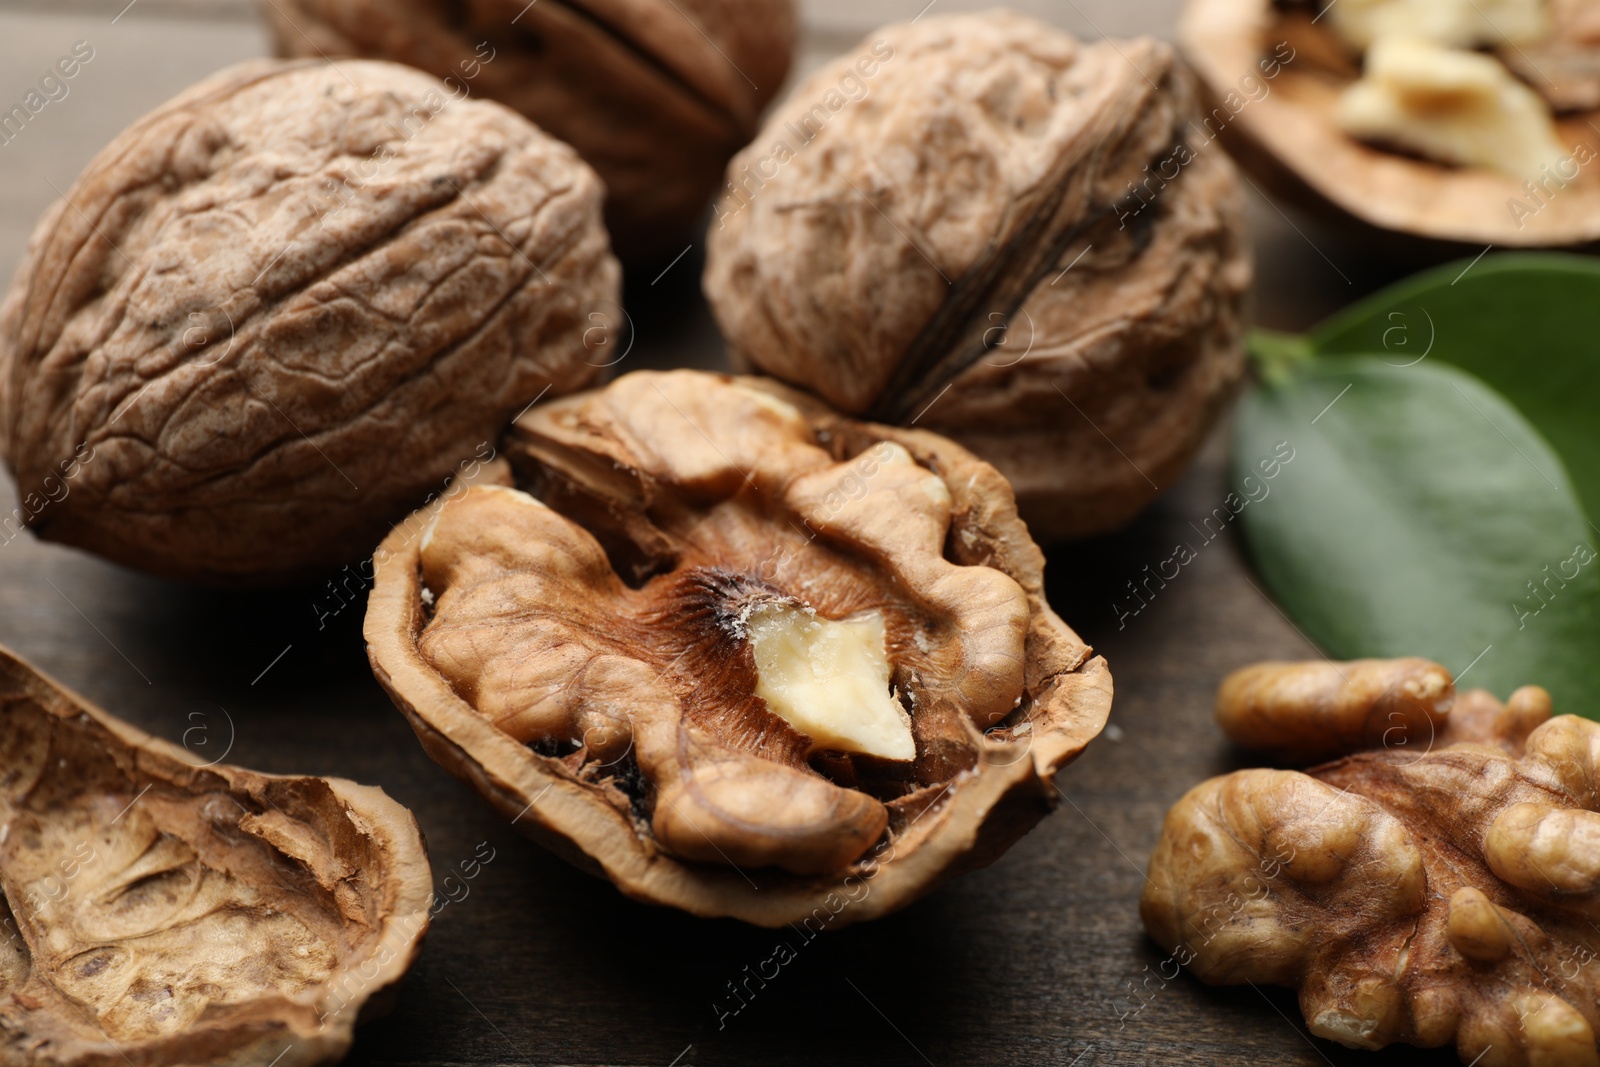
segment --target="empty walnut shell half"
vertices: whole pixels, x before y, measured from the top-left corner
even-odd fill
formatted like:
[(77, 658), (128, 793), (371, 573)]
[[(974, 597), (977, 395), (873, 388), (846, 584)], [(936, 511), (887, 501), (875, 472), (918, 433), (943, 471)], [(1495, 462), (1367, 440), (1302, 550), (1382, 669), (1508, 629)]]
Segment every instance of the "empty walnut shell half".
[[(1217, 139), (1268, 192), (1340, 229), (1388, 247), (1431, 256), (1479, 252), (1484, 247), (1571, 247), (1600, 241), (1600, 137), (1590, 123), (1600, 124), (1600, 112), (1591, 106), (1556, 116), (1557, 141), (1569, 151), (1570, 180), (1548, 177), (1531, 182), (1485, 167), (1451, 167), (1355, 140), (1341, 129), (1336, 116), (1341, 93), (1360, 76), (1360, 66), (1319, 13), (1328, 6), (1255, 0), (1188, 0), (1178, 27), (1183, 50), (1205, 85), (1207, 99), (1200, 140)], [(1504, 51), (1513, 68), (1522, 65), (1529, 87), (1563, 102), (1587, 103), (1578, 88), (1557, 87), (1558, 61), (1529, 45)], [(1588, 61), (1600, 70), (1599, 38), (1588, 46)]]
[[(1569, 715), (1552, 717), (1549, 694), (1530, 685), (1503, 704), (1483, 689), (1464, 692), (1449, 702), (1449, 672), (1422, 659), (1334, 664), (1268, 664), (1230, 679), (1218, 702), (1233, 705), (1230, 734), (1243, 742), (1256, 738), (1279, 750), (1298, 715), (1301, 751), (1324, 750), (1343, 737), (1358, 751), (1308, 770), (1245, 770), (1207, 781), (1189, 792), (1168, 814), (1140, 907), (1146, 927), (1177, 963), (1210, 984), (1265, 983), (1296, 987), (1311, 1032), (1350, 1046), (1375, 1049), (1396, 1041), (1426, 1047), (1454, 1046), (1464, 1062), (1495, 1067), (1593, 1067), (1599, 1063), (1600, 927), (1600, 724)], [(1394, 725), (1379, 735), (1369, 726), (1385, 719)]]
[(232, 67), (193, 87), (132, 125), (92, 161), (66, 195), (42, 219), (0, 314), (0, 446), (17, 482), (21, 518), (39, 535), (164, 575), (208, 583), (267, 584), (315, 574), (368, 553), (389, 528), (492, 444), (514, 415), (547, 389), (553, 396), (583, 386), (601, 371), (606, 320), (615, 324), (620, 273), (600, 221), (601, 185), (575, 153), (499, 104), (456, 99), (435, 79), (391, 63), (259, 61)]
[(1168, 45), (1147, 39), (1086, 45), (1035, 20), (997, 10), (888, 26), (799, 85), (734, 163), (710, 233), (704, 287), (736, 360), (809, 390), (848, 413), (940, 431), (999, 468), (1015, 487), (1019, 509), (1036, 537), (1051, 539), (1103, 533), (1128, 521), (1182, 472), (1242, 374), (1239, 309), (1249, 278), (1240, 189), (1227, 155), (1188, 143), (1198, 110), (1191, 81)]
[(676, 254), (694, 233), (721, 181), (723, 165), (755, 133), (761, 113), (787, 77), (795, 40), (795, 16), (791, 0), (477, 0), (467, 5), (431, 0), (263, 0), (262, 8), (281, 54), (292, 56), (360, 56), (402, 62), (436, 75), (461, 91), (507, 104), (574, 149), (598, 171), (608, 190), (605, 215), (618, 253), (631, 261)]
[(337, 1062), (347, 1052), (362, 1009), (398, 982), (413, 961), (429, 922), (432, 875), (413, 815), (379, 790), (343, 780), (261, 774), (220, 763), (200, 765), (188, 752), (116, 720), (0, 648), (0, 1023), (0, 1062), (58, 1067), (107, 1067), (111, 1064), (299, 1067)]
[(505, 446), (516, 486), (465, 487), (394, 532), (381, 548), (365, 629), (374, 670), (434, 758), (474, 786), (524, 831), (637, 899), (768, 926), (817, 919), (832, 928), (881, 915), (994, 858), (1056, 804), (1052, 776), (1102, 729), (1112, 699), (1108, 668), (1045, 604), (1041, 555), (1018, 518), (1005, 480), (961, 448), (930, 433), (857, 423), (773, 382), (681, 371), (627, 374), (608, 388), (540, 405), (518, 420)]

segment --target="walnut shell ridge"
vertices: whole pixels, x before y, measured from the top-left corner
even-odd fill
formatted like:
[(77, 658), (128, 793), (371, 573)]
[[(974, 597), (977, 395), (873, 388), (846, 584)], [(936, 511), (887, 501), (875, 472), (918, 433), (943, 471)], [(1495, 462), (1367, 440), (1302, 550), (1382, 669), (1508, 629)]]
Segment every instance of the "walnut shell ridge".
[(339, 779), (261, 774), (221, 763), (200, 764), (191, 753), (117, 720), (0, 649), (0, 962), (0, 1063), (38, 1067), (104, 1067), (111, 1064), (311, 1067), (343, 1059), (362, 1014), (381, 1005), (415, 959), (430, 919), (432, 878), (416, 819), (379, 789)]
[[(961, 872), (990, 862), (1060, 802), (1052, 777), (1102, 729), (1112, 701), (1109, 669), (1044, 602), (1041, 553), (1017, 517), (1008, 486), (995, 470), (938, 435), (853, 421), (771, 380), (680, 372), (626, 374), (607, 388), (536, 406), (508, 435), (500, 485), (463, 488), (396, 529), (380, 548), (365, 629), (374, 672), (434, 759), (470, 784), (526, 834), (641, 901), (773, 927), (795, 922), (833, 929), (899, 909)], [(750, 596), (787, 596), (828, 620), (881, 611), (894, 686), (909, 709), (917, 756), (897, 765), (812, 750), (753, 693), (756, 673), (740, 631)]]
[(427, 0), (270, 0), (261, 6), (281, 55), (294, 56), (360, 56), (406, 63), (517, 110), (555, 137), (571, 145), (598, 171), (607, 188), (606, 217), (615, 248), (628, 261), (675, 255), (691, 237), (721, 183), (725, 162), (755, 134), (761, 113), (786, 79), (795, 42), (795, 14), (791, 0), (539, 0), (478, 0), (466, 5)]
[(397, 65), (350, 60), (339, 63), (262, 61), (231, 67), (184, 92), (119, 134), (39, 223), (0, 315), (0, 444), (24, 502), (17, 515), (39, 535), (163, 575), (215, 584), (268, 584), (308, 576), (369, 553), (385, 531), (496, 439), (513, 415), (545, 391), (560, 395), (598, 375), (607, 324), (617, 325), (619, 276), (600, 220), (601, 184), (574, 153), (499, 104), (453, 98), (441, 82)]
[(816, 393), (847, 413), (935, 430), (965, 445), (1008, 476), (1029, 529), (1043, 539), (1102, 533), (1127, 521), (1178, 476), (1231, 395), (1243, 369), (1239, 310), (1250, 275), (1237, 173), (1220, 149), (1190, 142), (1199, 111), (1192, 80), (1169, 46), (1149, 39), (1087, 45), (1028, 17), (998, 10), (974, 15), (936, 16), (884, 28), (797, 87), (728, 169), (729, 184), (710, 230), (704, 287), (736, 360)]

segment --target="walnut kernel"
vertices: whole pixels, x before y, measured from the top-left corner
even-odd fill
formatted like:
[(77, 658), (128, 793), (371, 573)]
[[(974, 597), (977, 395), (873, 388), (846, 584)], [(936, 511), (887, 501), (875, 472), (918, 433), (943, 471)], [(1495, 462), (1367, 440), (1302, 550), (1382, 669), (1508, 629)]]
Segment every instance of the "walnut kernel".
[(1101, 729), (1110, 703), (1106, 668), (1042, 599), (1042, 556), (1019, 521), (1006, 483), (993, 469), (936, 435), (854, 422), (772, 382), (683, 371), (627, 374), (605, 389), (539, 405), (520, 418), (505, 446), (516, 486), (464, 488), (435, 511), (420, 539), (399, 528), (382, 550), (366, 628), (374, 670), (433, 756), (520, 820), (517, 825), (640, 899), (770, 926), (800, 921), (839, 893), (856, 902), (834, 925), (880, 916), (1004, 850), (1057, 802), (1050, 777)]
[[(1311, 1032), (1350, 1046), (1375, 1049), (1397, 1041), (1429, 1048), (1453, 1044), (1464, 1062), (1500, 1067), (1600, 1064), (1595, 1034), (1600, 1022), (1600, 936), (1592, 920), (1600, 909), (1600, 724), (1568, 715), (1550, 717), (1550, 697), (1538, 687), (1521, 688), (1505, 705), (1483, 690), (1463, 692), (1445, 712), (1449, 673), (1423, 660), (1298, 665), (1266, 664), (1228, 680), (1218, 708), (1235, 704), (1233, 737), (1259, 737), (1281, 752), (1330, 754), (1341, 746), (1351, 754), (1308, 770), (1247, 770), (1212, 779), (1191, 790), (1169, 813), (1150, 865), (1140, 910), (1150, 935), (1210, 984), (1267, 983), (1295, 987)], [(1374, 715), (1386, 707), (1404, 709), (1410, 726), (1402, 742), (1374, 733)], [(1288, 744), (1297, 716), (1305, 736)], [(1345, 682), (1330, 682), (1328, 668), (1348, 674)]]

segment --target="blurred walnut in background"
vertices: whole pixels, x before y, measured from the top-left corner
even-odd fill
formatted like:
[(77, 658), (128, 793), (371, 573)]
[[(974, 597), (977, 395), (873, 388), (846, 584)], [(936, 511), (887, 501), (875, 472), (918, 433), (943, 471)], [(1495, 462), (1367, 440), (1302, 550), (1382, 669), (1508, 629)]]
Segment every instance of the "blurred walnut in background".
[(888, 26), (801, 84), (729, 170), (730, 185), (712, 222), (704, 287), (737, 360), (814, 392), (848, 413), (940, 431), (995, 465), (1013, 482), (1023, 517), (1037, 538), (1089, 536), (1126, 523), (1183, 470), (1242, 373), (1239, 309), (1250, 275), (1236, 172), (1216, 145), (1190, 142), (1199, 114), (1191, 79), (1166, 44), (1146, 39), (1085, 45), (1035, 20), (996, 10)]
[(504, 102), (574, 149), (598, 171), (608, 190), (606, 217), (617, 253), (629, 261), (673, 253), (688, 239), (720, 183), (724, 164), (756, 131), (761, 113), (786, 78), (794, 45), (795, 17), (790, 0), (494, 0), (271, 0), (262, 5), (281, 54), (292, 56), (359, 56), (397, 61), (422, 69), (475, 96)]

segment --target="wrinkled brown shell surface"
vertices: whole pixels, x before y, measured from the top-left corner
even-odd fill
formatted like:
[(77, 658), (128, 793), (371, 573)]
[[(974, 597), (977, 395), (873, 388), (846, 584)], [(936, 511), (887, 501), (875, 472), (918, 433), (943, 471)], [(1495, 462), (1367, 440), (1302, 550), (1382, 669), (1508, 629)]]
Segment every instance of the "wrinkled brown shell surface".
[(454, 99), (431, 77), (391, 64), (260, 61), (224, 70), (146, 116), (112, 142), (41, 221), (0, 315), (0, 440), (34, 532), (160, 574), (204, 582), (266, 585), (366, 555), (389, 527), (493, 442), (514, 413), (547, 388), (558, 395), (591, 381), (605, 360), (591, 352), (598, 316), (617, 318), (619, 274), (600, 221), (601, 184), (575, 154), (499, 104)]
[(1198, 111), (1190, 78), (1167, 45), (1148, 39), (1087, 45), (1032, 19), (997, 10), (983, 15), (938, 16), (886, 27), (799, 85), (727, 172), (734, 189), (718, 204), (710, 233), (704, 288), (737, 359), (814, 392), (848, 413), (935, 430), (966, 446), (1008, 476), (1029, 529), (1043, 539), (1107, 531), (1129, 520), (1183, 469), (1242, 373), (1239, 314), (1249, 272), (1237, 178), (1224, 152), (1185, 144)]
[[(382, 546), (365, 629), (375, 672), (436, 760), (470, 783), (529, 834), (640, 900), (771, 926), (816, 919), (835, 928), (902, 907), (960, 871), (988, 863), (1056, 804), (1052, 775), (1102, 729), (1111, 701), (1110, 673), (1042, 599), (1042, 555), (1027, 535), (1001, 476), (960, 448), (932, 434), (855, 422), (773, 382), (682, 371), (628, 374), (606, 389), (540, 405), (518, 420), (505, 450), (519, 491), (475, 486), (397, 529)], [(786, 598), (833, 620), (881, 612), (895, 689), (910, 714), (917, 756), (907, 764), (815, 752), (753, 692), (757, 673), (740, 628), (750, 604)]]
[[(1343, 228), (1393, 246), (1410, 245), (1432, 252), (1478, 251), (1487, 243), (1502, 247), (1566, 247), (1600, 242), (1600, 168), (1591, 163), (1600, 154), (1599, 111), (1581, 110), (1557, 116), (1558, 141), (1566, 147), (1586, 146), (1590, 162), (1579, 164), (1577, 177), (1563, 186), (1552, 184), (1535, 197), (1521, 180), (1484, 167), (1452, 167), (1366, 145), (1346, 135), (1336, 123), (1339, 94), (1360, 76), (1360, 68), (1324, 21), (1313, 25), (1314, 11), (1298, 6), (1280, 8), (1270, 0), (1188, 0), (1178, 29), (1183, 50), (1207, 89), (1205, 128), (1270, 192)], [(1502, 56), (1536, 64), (1547, 74), (1527, 79), (1536, 92), (1552, 90), (1553, 60), (1530, 45)], [(1294, 55), (1273, 79), (1263, 79), (1260, 65), (1283, 42)]]
[(184, 750), (119, 723), (0, 648), (0, 987), (0, 1062), (41, 1067), (324, 1064), (343, 1058), (364, 1004), (399, 980), (414, 959), (428, 924), (432, 878), (419, 831), (411, 814), (377, 789), (342, 780), (265, 775), (222, 764), (202, 766)]
[[(1311, 1032), (1356, 1047), (1377, 1048), (1396, 1041), (1427, 1047), (1454, 1045), (1464, 1062), (1493, 1067), (1592, 1067), (1600, 1061), (1594, 1034), (1600, 1030), (1600, 931), (1600, 725), (1568, 714), (1551, 719), (1549, 696), (1528, 686), (1503, 705), (1483, 689), (1462, 693), (1445, 716), (1407, 715), (1402, 739), (1307, 770), (1246, 770), (1211, 780), (1190, 791), (1170, 812), (1151, 863), (1141, 910), (1150, 935), (1204, 982), (1249, 983), (1294, 986)], [(1304, 748), (1315, 749), (1347, 731), (1337, 718), (1307, 717)], [(1244, 728), (1282, 737), (1282, 717), (1275, 724)]]
[(261, 6), (282, 54), (294, 56), (362, 56), (406, 63), (461, 86), (474, 95), (506, 103), (573, 148), (598, 171), (607, 188), (606, 219), (619, 254), (630, 259), (678, 253), (718, 188), (726, 160), (753, 136), (761, 113), (786, 78), (794, 45), (795, 17), (791, 0), (512, 0), (475, 0), (467, 4), (428, 0), (271, 0)]

